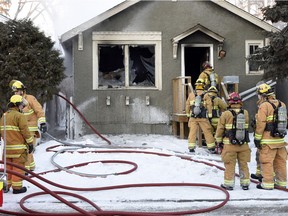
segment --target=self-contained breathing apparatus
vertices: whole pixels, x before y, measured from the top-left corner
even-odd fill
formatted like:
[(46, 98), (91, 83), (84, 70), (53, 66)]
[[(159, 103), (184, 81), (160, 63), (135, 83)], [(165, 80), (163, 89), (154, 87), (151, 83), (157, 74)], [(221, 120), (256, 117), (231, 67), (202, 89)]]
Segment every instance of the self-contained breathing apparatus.
[(244, 110), (242, 109), (241, 108), (238, 114), (233, 110), (228, 110), (232, 113), (233, 117), (232, 129), (226, 130), (225, 132), (225, 136), (229, 138), (230, 143), (234, 145), (239, 144), (241, 145), (250, 141), (249, 138), (249, 133), (247, 129), (245, 127), (245, 119)]
[(216, 75), (214, 71), (214, 69), (209, 76), (211, 86), (217, 87), (217, 84)]
[(211, 96), (210, 99), (211, 97), (212, 107), (212, 118), (219, 118), (221, 115), (221, 113), (219, 109), (218, 104), (215, 104), (214, 99), (218, 96)]
[(198, 118), (206, 118), (207, 116), (207, 112), (204, 106), (203, 105), (203, 95), (197, 95), (195, 98), (195, 102), (191, 107), (191, 117)]
[(270, 122), (266, 123), (265, 131), (270, 131), (272, 137), (277, 137), (284, 138), (287, 133), (286, 129), (287, 125), (287, 112), (286, 107), (282, 106), (281, 102), (278, 99), (278, 105), (277, 107), (272, 103), (270, 101), (266, 101), (270, 104), (271, 104), (274, 110), (273, 116), (273, 120)]

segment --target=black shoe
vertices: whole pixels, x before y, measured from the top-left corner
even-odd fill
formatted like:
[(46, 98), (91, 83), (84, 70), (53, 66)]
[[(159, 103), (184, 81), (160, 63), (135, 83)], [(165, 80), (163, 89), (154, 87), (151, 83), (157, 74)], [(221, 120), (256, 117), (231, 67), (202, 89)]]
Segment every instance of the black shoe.
[(259, 184), (255, 187), (258, 189), (271, 190), (273, 190), (273, 188), (268, 188), (270, 189), (262, 187), (262, 186), (263, 185)]
[(244, 190), (249, 190), (249, 186), (245, 185), (243, 185), (242, 188)]
[(21, 187), (23, 188), (16, 190), (18, 189), (13, 189), (13, 194), (17, 194), (24, 193), (28, 190), (27, 189), (26, 187)]
[(231, 190), (229, 191), (233, 190), (233, 187), (231, 186), (227, 186), (223, 184), (220, 185), (220, 186), (225, 189), (227, 190)]
[(263, 177), (261, 176), (263, 175), (257, 175), (252, 173), (250, 176), (252, 179), (255, 179), (259, 181), (260, 182), (262, 182)]
[(191, 153), (195, 153), (195, 149), (189, 149), (190, 154)]
[(216, 152), (215, 148), (211, 148), (207, 150), (212, 154), (216, 154)]

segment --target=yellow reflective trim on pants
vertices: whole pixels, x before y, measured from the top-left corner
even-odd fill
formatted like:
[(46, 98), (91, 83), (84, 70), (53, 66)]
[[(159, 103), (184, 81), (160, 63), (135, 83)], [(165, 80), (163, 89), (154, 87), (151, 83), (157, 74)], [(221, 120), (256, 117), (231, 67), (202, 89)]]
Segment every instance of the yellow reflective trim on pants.
[(286, 183), (287, 185), (286, 181), (284, 182), (280, 181), (276, 181), (275, 185), (279, 186), (280, 187), (285, 187), (286, 189)]
[(240, 184), (243, 185), (249, 185), (250, 183), (250, 179), (240, 179)]
[(20, 182), (12, 182), (12, 187), (22, 187), (22, 181), (18, 181)]
[(235, 184), (234, 180), (228, 180), (224, 179), (224, 185), (227, 186), (234, 187)]
[(274, 189), (274, 183), (266, 183), (262, 182), (261, 186), (266, 189)]

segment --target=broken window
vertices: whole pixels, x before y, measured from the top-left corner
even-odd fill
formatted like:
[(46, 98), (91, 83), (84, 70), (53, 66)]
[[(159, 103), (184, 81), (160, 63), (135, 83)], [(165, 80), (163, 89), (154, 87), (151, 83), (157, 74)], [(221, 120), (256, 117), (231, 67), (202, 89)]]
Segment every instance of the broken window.
[(99, 48), (99, 71), (98, 76), (99, 82), (99, 86), (104, 86), (109, 88), (125, 86), (125, 76), (124, 59), (124, 55), (123, 46), (121, 45), (100, 45)]
[(148, 45), (132, 45), (134, 46), (129, 46), (129, 55), (130, 63), (129, 76), (130, 80), (129, 81), (129, 85), (150, 86), (154, 86), (155, 84), (155, 50), (154, 46)]
[(109, 31), (107, 32), (93, 32), (93, 89), (130, 89), (145, 88), (162, 90), (162, 72), (161, 41), (162, 39), (161, 32), (120, 32)]
[[(155, 45), (114, 45), (102, 44), (98, 46), (99, 66), (99, 70), (98, 77), (99, 87), (116, 88), (126, 86), (155, 86)], [(129, 61), (125, 62), (126, 55)], [(129, 70), (125, 71), (125, 68), (129, 68)], [(124, 83), (127, 81), (129, 83)]]

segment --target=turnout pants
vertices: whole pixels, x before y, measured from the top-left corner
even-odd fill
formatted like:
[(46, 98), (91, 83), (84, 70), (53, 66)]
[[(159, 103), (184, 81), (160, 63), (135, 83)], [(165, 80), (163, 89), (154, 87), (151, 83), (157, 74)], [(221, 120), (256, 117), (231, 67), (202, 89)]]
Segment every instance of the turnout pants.
[[(21, 189), (23, 185), (22, 186), (23, 181), (22, 178), (12, 174), (8, 173), (7, 176), (7, 181), (8, 187), (9, 189), (12, 185), (12, 188), (17, 190)], [(27, 159), (27, 151), (23, 152), (19, 158), (6, 158), (7, 162), (11, 162), (23, 167), (25, 167), (25, 163)], [(23, 175), (25, 175), (25, 171), (22, 170), (18, 168), (7, 164), (6, 168), (8, 169), (6, 170), (11, 170)]]
[(196, 147), (196, 140), (198, 128), (199, 126), (203, 132), (206, 142), (208, 149), (213, 148), (215, 148), (215, 140), (212, 134), (212, 128), (208, 119), (206, 118), (190, 118), (188, 125), (190, 129), (188, 139), (188, 148), (191, 149), (195, 149)]
[[(269, 189), (273, 189), (275, 184), (278, 186), (287, 188), (286, 187), (287, 175), (286, 164), (287, 152), (285, 147), (275, 148), (271, 148), (267, 145), (263, 145), (259, 152), (260, 152), (260, 157), (259, 157), (261, 165), (262, 171), (263, 180), (262, 181), (262, 186), (265, 188)], [(274, 177), (274, 173), (275, 175), (275, 180)]]
[(235, 170), (236, 164), (238, 161), (240, 180), (240, 185), (243, 186), (249, 186), (250, 182), (250, 177), (248, 163), (251, 159), (251, 151), (248, 144), (238, 145), (239, 144), (234, 145), (230, 144), (224, 144), (224, 146), (221, 155), (222, 160), (224, 163), (225, 168), (224, 177), (224, 185), (234, 187), (235, 183)]

